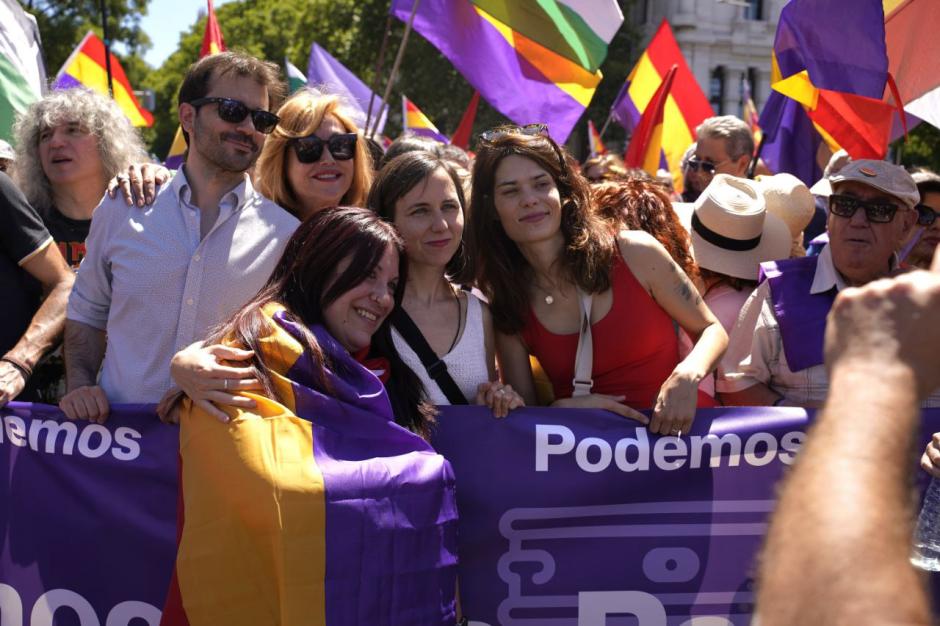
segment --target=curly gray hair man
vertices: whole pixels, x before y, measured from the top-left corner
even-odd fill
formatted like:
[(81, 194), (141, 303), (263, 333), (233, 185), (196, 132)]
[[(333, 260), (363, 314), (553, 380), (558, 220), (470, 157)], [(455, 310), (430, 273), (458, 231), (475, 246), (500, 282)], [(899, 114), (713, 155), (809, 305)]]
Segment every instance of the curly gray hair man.
[[(115, 102), (84, 87), (53, 91), (44, 98), (32, 104), (23, 115), (18, 118), (14, 128), (17, 158), (14, 170), (14, 179), (32, 205), (44, 214), (55, 208), (62, 210), (61, 202), (70, 191), (61, 188), (49, 170), (51, 163), (43, 159), (42, 143), (51, 139), (50, 133), (55, 129), (64, 126), (94, 138), (103, 177), (101, 188), (97, 192), (97, 201), (102, 198), (108, 180), (126, 170), (129, 164), (149, 161), (140, 135)], [(72, 156), (87, 156), (62, 152), (56, 164), (64, 163)], [(89, 216), (94, 205), (87, 210)], [(90, 189), (88, 196), (94, 196)]]

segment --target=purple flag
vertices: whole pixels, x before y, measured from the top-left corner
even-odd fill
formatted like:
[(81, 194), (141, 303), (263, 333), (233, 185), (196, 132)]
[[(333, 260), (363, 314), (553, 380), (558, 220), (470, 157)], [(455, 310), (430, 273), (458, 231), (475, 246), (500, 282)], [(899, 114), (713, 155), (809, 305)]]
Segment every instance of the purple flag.
[[(565, 141), (592, 98), (600, 77), (599, 73), (591, 73), (573, 62), (514, 31), (511, 26), (490, 15), (485, 16), (468, 0), (421, 0), (414, 21), (414, 29), (441, 51), (489, 104), (517, 124), (544, 123), (548, 125), (552, 138), (561, 143)], [(392, 14), (404, 22), (409, 21), (414, 0), (395, 0), (392, 4)]]
[(772, 91), (760, 116), (759, 124), (765, 134), (759, 156), (764, 160), (772, 172), (793, 174), (807, 185), (811, 186), (822, 177), (822, 170), (817, 161), (817, 153), (823, 140), (800, 103), (787, 97), (776, 91)]
[[(354, 121), (364, 133), (368, 130), (365, 126), (373, 92), (354, 74), (317, 44), (312, 43), (307, 75), (310, 87), (326, 86), (326, 91), (344, 96), (350, 108)], [(376, 131), (379, 135), (383, 132), (386, 120), (387, 112), (380, 97), (376, 94), (372, 101), (372, 116), (369, 127), (373, 125), (378, 114), (380, 120)]]
[(611, 112), (613, 120), (623, 127), (630, 134), (640, 119), (641, 115), (629, 94), (630, 81), (628, 79), (623, 85), (611, 108)]
[(828, 0), (792, 0), (782, 10), (774, 44), (774, 53), (783, 78), (805, 70), (816, 88), (855, 94), (881, 100), (884, 93), (888, 67), (885, 39), (885, 27), (882, 0), (853, 0), (850, 7), (845, 3)]

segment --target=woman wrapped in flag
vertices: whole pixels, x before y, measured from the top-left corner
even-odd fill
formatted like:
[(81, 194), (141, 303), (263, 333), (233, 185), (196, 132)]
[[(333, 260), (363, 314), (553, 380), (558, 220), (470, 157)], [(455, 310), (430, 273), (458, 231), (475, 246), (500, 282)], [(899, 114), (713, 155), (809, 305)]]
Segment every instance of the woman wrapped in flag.
[[(396, 625), (451, 624), (455, 621), (456, 509), (451, 467), (419, 436), (397, 424), (382, 378), (390, 375), (415, 386), (415, 398), (420, 397), (420, 384), (383, 345), (390, 345), (386, 319), (401, 296), (399, 266), (402, 243), (394, 228), (366, 209), (342, 208), (322, 210), (299, 227), (266, 286), (211, 338), (253, 352), (251, 363), (264, 391), (250, 394), (257, 404), (252, 410), (223, 406), (229, 420), (222, 423), (191, 402), (185, 404), (181, 421), (181, 530), (175, 573), (162, 624)], [(412, 430), (427, 430), (429, 417), (414, 404)]]
[[(689, 430), (698, 406), (714, 406), (714, 401), (697, 391), (700, 381), (712, 371), (727, 345), (727, 334), (702, 301), (692, 282), (658, 241), (646, 232), (623, 230), (615, 234), (599, 216), (585, 178), (575, 169), (573, 159), (548, 136), (545, 124), (525, 127), (504, 127), (483, 133), (475, 161), (468, 238), (475, 263), (477, 284), (489, 298), (505, 378), (530, 405), (537, 400), (528, 356), (535, 355), (551, 381), (557, 406), (606, 409), (649, 425), (651, 432), (676, 435)], [(589, 326), (591, 354), (581, 360), (590, 366), (575, 382), (576, 361), (580, 338)], [(690, 355), (679, 361), (676, 324), (696, 340)], [(638, 411), (653, 408), (651, 421)]]

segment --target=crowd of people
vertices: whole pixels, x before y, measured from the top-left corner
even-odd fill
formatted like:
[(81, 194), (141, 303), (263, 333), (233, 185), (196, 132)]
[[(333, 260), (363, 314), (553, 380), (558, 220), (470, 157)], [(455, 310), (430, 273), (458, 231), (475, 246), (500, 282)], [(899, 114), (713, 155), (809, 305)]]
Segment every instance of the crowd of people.
[[(697, 408), (724, 405), (820, 407), (830, 386), (824, 360), (826, 321), (838, 293), (913, 268), (928, 268), (940, 238), (940, 176), (928, 171), (909, 172), (888, 162), (834, 158), (825, 178), (811, 189), (789, 174), (750, 173), (755, 147), (748, 125), (733, 116), (710, 117), (699, 128), (676, 181), (631, 170), (610, 156), (579, 164), (542, 124), (497, 127), (480, 135), (474, 154), (417, 137), (400, 137), (380, 159), (338, 96), (307, 88), (287, 98), (276, 65), (230, 51), (191, 65), (178, 92), (179, 119), (188, 147), (184, 165), (175, 174), (148, 162), (139, 136), (112, 102), (81, 88), (57, 91), (31, 106), (16, 122), (15, 153), (0, 180), (2, 271), (8, 296), (0, 338), (0, 405), (14, 399), (57, 403), (68, 418), (104, 422), (114, 403), (156, 403), (161, 419), (172, 422), (214, 418), (230, 427), (248, 415), (266, 415), (274, 401), (305, 419), (316, 420), (316, 404), (292, 406), (287, 397), (293, 384), (334, 399), (361, 387), (371, 395), (363, 407), (426, 440), (433, 430), (436, 405), (483, 404), (499, 419), (526, 405), (604, 409), (646, 425), (652, 433), (680, 436), (692, 428)], [(287, 366), (279, 347), (286, 333), (305, 356), (303, 372)], [(940, 390), (926, 391), (925, 406), (940, 406)], [(442, 585), (452, 591), (454, 570), (443, 567)], [(442, 601), (439, 610), (452, 615), (454, 603)]]

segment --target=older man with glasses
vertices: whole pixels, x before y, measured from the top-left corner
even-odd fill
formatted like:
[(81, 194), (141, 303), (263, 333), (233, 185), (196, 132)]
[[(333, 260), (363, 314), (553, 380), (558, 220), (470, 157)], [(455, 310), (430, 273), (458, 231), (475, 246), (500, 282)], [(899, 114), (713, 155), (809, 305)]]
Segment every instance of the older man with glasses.
[[(761, 267), (766, 278), (747, 301), (732, 332), (726, 354), (720, 365), (717, 389), (723, 402), (730, 405), (779, 405), (820, 407), (828, 389), (828, 380), (823, 364), (823, 341), (827, 315), (838, 292), (848, 287), (856, 287), (887, 276), (898, 267), (897, 253), (919, 215), (914, 208), (919, 202), (920, 195), (913, 179), (903, 168), (883, 161), (859, 160), (851, 163), (829, 179), (832, 185), (828, 222), (829, 241), (819, 255), (765, 263)], [(936, 393), (928, 399), (928, 406), (940, 406), (940, 394)]]
[(752, 134), (746, 123), (737, 117), (728, 115), (708, 118), (696, 128), (696, 141), (694, 153), (686, 162), (684, 167), (685, 187), (683, 199), (688, 202), (693, 202), (708, 185), (716, 172), (739, 177), (745, 176), (755, 148)]

